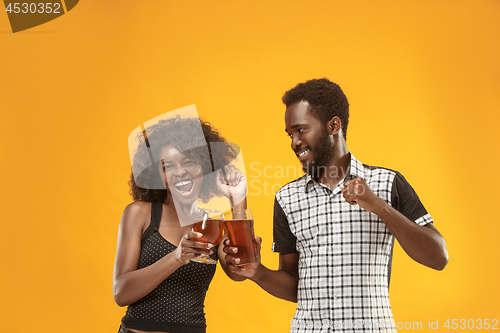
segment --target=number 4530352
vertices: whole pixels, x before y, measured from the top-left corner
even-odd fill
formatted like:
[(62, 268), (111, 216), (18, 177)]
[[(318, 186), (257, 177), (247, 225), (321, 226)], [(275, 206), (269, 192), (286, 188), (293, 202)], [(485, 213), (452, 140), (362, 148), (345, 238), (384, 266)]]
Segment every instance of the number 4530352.
[(498, 319), (490, 319), (476, 319), (478, 320), (471, 319), (465, 320), (467, 319), (448, 319), (443, 326), (448, 329), (498, 329), (497, 324), (498, 326)]
[(61, 4), (59, 3), (8, 3), (10, 4), (6, 7), (6, 11), (10, 13), (41, 13), (39, 14), (45, 13), (49, 14), (52, 13), (57, 14), (61, 14)]

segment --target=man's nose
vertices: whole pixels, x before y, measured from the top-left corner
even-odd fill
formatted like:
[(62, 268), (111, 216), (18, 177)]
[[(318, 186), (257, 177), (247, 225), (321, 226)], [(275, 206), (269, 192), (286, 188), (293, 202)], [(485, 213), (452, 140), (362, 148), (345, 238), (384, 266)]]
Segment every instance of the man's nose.
[(295, 150), (302, 145), (302, 142), (297, 135), (293, 135), (292, 137), (291, 146), (292, 150), (296, 151)]

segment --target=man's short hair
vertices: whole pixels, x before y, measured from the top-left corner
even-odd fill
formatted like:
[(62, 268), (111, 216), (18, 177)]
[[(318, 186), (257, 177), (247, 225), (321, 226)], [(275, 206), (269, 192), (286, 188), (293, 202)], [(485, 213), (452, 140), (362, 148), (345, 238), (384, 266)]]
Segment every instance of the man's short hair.
[(339, 85), (325, 78), (320, 79), (313, 79), (297, 85), (293, 88), (289, 90), (283, 95), (282, 100), (287, 108), (294, 103), (302, 101), (307, 101), (310, 106), (308, 111), (324, 125), (336, 115), (340, 118), (344, 139), (346, 139), (346, 135), (349, 117), (349, 104), (347, 98), (343, 92)]

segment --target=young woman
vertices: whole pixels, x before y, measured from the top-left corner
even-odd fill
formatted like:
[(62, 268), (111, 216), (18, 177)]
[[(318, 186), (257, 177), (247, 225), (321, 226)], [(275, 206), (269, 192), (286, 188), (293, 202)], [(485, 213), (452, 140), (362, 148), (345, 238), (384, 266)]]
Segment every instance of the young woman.
[[(181, 222), (197, 211), (197, 198), (207, 203), (213, 196), (224, 195), (239, 204), (234, 209), (245, 209), (247, 184), (244, 176), (238, 171), (229, 171), (223, 175), (214, 171), (214, 164), (225, 165), (236, 157), (236, 152), (211, 125), (196, 118), (182, 119), (178, 117), (161, 121), (146, 130), (138, 149), (133, 158), (133, 171), (129, 184), (134, 201), (125, 208), (120, 224), (113, 280), (114, 299), (119, 306), (128, 306), (126, 314), (123, 318), (119, 332), (179, 332), (206, 332), (206, 323), (203, 309), (206, 292), (215, 272), (216, 265), (197, 263), (189, 260), (199, 254), (208, 254), (213, 259), (218, 260), (226, 274), (235, 281), (243, 279), (229, 272), (221, 246), (195, 241), (200, 235), (191, 231), (192, 226)], [(201, 127), (204, 137), (200, 138), (194, 135)], [(164, 184), (165, 189), (158, 189), (159, 182)]]

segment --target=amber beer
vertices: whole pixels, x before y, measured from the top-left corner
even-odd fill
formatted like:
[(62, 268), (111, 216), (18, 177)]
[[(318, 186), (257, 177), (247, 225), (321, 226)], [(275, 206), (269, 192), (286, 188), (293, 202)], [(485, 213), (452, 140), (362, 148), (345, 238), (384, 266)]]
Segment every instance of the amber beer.
[(193, 240), (201, 242), (210, 243), (216, 246), (221, 241), (223, 234), (223, 227), (221, 227), (221, 221), (213, 219), (207, 219), (205, 222), (205, 226), (203, 229), (203, 221), (196, 222), (193, 226), (192, 231), (202, 233), (203, 236), (199, 238), (193, 238)]
[(240, 263), (238, 265), (244, 265), (256, 261), (256, 246), (254, 232), (252, 215), (250, 209), (242, 211), (237, 211), (229, 212), (224, 214), (224, 223), (226, 230), (228, 239), (229, 239), (232, 247), (236, 247), (238, 249), (237, 253), (232, 255), (240, 259)]
[[(206, 243), (210, 243), (216, 246), (221, 241), (223, 234), (224, 227), (221, 225), (222, 217), (222, 212), (215, 210), (203, 209), (199, 209), (196, 214), (194, 218), (195, 223), (192, 226), (192, 231), (201, 233), (202, 237), (197, 238), (193, 238), (193, 240)], [(201, 254), (191, 259), (191, 261), (199, 263), (210, 264), (215, 264), (218, 262), (206, 254)]]

